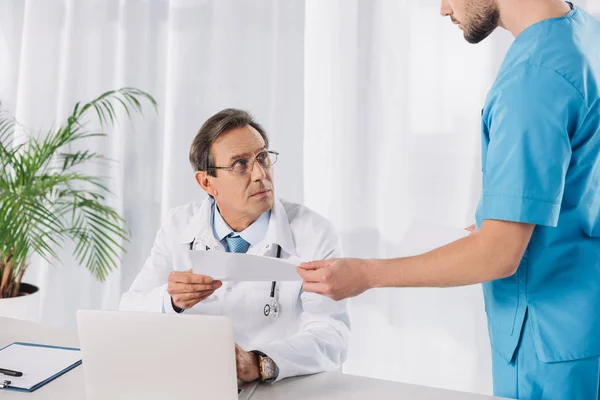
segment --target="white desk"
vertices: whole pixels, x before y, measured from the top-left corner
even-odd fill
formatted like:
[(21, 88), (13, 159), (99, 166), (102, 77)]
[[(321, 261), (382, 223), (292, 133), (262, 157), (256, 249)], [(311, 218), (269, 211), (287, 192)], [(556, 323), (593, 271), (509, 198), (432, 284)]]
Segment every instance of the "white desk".
[[(273, 385), (260, 385), (251, 400), (274, 400), (278, 399), (295, 400), (305, 399), (318, 400), (342, 399), (347, 400), (370, 398), (380, 400), (392, 399), (431, 400), (478, 400), (493, 399), (493, 397), (445, 390), (354, 376), (333, 372), (284, 380)], [(0, 348), (16, 341), (30, 342), (61, 346), (79, 347), (76, 333), (49, 326), (0, 317)], [(85, 399), (84, 377), (82, 368), (78, 367), (32, 393), (24, 393), (0, 390), (0, 400), (48, 399), (77, 400)]]

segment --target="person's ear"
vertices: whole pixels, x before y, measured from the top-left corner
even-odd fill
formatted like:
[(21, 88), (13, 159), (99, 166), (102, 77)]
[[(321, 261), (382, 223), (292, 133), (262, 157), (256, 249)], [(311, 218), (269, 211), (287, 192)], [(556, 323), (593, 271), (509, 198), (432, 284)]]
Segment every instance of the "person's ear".
[(213, 197), (218, 193), (213, 185), (213, 180), (216, 177), (211, 176), (205, 171), (197, 171), (195, 174), (195, 179), (198, 184), (205, 192)]

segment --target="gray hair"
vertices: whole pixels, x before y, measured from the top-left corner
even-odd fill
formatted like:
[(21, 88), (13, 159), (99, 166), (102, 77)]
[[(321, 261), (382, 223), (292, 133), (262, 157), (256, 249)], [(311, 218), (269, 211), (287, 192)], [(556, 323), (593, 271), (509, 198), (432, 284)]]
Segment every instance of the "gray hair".
[(268, 149), (269, 143), (268, 137), (262, 126), (254, 120), (252, 116), (246, 111), (237, 109), (225, 109), (210, 117), (202, 126), (193, 140), (190, 148), (189, 159), (191, 164), (195, 171), (205, 171), (212, 176), (216, 176), (211, 151), (212, 144), (222, 135), (232, 130), (250, 126), (257, 130), (262, 137)]

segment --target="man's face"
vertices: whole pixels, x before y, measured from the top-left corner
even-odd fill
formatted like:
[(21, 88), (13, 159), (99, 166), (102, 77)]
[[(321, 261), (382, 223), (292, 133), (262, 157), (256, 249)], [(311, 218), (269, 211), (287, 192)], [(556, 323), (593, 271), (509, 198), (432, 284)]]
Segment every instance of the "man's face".
[(441, 5), (441, 12), (442, 16), (449, 16), (453, 23), (457, 24), (459, 28), (463, 30), (465, 39), (470, 43), (479, 43), (488, 36), (498, 27), (500, 18), (497, 0), (442, 0)]
[(274, 202), (273, 167), (264, 168), (258, 161), (254, 162), (255, 156), (267, 150), (264, 140), (258, 131), (249, 125), (245, 127), (233, 130), (222, 135), (213, 143), (211, 151), (213, 166), (220, 167), (230, 167), (237, 163), (242, 163), (249, 160), (249, 169), (254, 164), (252, 169), (240, 175), (234, 171), (222, 170), (216, 170), (216, 177), (208, 177), (211, 183), (213, 196), (221, 212), (242, 217), (256, 218), (272, 208)]

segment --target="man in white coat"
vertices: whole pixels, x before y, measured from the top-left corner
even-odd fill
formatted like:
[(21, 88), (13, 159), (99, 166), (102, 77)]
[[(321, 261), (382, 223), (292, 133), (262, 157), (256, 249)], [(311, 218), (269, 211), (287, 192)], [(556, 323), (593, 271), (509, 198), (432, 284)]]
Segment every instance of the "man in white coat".
[[(189, 155), (197, 183), (209, 196), (202, 204), (192, 203), (173, 209), (158, 233), (150, 256), (128, 292), (121, 299), (120, 310), (128, 310), (227, 316), (233, 320), (235, 334), (238, 379), (248, 382), (258, 379), (269, 383), (291, 376), (315, 373), (338, 368), (346, 357), (350, 325), (345, 302), (337, 303), (321, 295), (302, 292), (302, 282), (221, 282), (191, 271), (189, 251), (229, 251), (262, 256), (311, 260), (340, 257), (339, 243), (330, 222), (304, 206), (277, 199), (274, 192), (273, 169), (278, 153), (270, 150), (268, 137), (263, 128), (244, 110), (226, 109), (208, 119), (193, 140)], [(266, 316), (265, 305), (269, 303), (272, 295), (279, 305), (279, 313)]]

